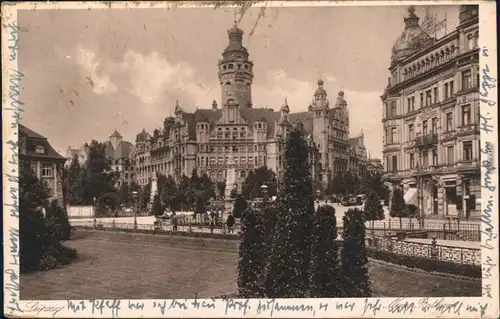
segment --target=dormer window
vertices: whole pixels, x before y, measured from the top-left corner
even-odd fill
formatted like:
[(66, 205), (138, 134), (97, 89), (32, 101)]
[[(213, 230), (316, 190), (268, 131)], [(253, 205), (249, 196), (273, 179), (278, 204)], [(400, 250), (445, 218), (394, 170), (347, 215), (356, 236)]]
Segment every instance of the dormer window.
[(35, 153), (40, 154), (45, 154), (45, 147), (41, 145), (37, 145), (35, 149)]

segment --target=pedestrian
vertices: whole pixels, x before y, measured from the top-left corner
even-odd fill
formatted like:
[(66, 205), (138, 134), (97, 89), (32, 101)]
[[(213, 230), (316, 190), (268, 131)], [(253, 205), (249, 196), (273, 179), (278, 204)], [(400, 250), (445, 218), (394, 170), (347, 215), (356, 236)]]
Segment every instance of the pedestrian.
[(178, 223), (177, 217), (175, 212), (172, 212), (172, 219), (173, 231), (175, 232), (177, 231)]
[(215, 225), (215, 212), (212, 211), (210, 214), (210, 232), (213, 233)]
[(227, 218), (226, 224), (228, 229), (229, 234), (230, 233), (233, 233), (233, 229), (235, 222), (234, 216), (233, 216), (231, 212), (230, 212)]

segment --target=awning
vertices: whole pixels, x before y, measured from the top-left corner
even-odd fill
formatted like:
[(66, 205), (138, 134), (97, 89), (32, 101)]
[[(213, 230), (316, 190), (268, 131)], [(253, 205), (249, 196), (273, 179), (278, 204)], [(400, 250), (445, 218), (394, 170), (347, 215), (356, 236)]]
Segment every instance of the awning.
[(404, 199), (406, 204), (411, 204), (417, 206), (417, 188), (409, 188), (404, 195)]

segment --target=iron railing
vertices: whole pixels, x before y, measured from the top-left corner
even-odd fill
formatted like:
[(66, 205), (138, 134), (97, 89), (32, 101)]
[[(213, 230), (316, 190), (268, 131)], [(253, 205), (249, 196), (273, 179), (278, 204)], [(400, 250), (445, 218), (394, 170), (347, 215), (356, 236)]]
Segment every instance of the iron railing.
[(438, 245), (434, 238), (430, 244), (407, 241), (399, 241), (389, 237), (371, 236), (372, 241), (370, 247), (377, 249), (394, 253), (400, 255), (416, 257), (420, 257), (432, 259), (436, 259), (441, 261), (462, 264), (477, 265), (481, 265), (481, 250), (477, 248), (459, 247), (443, 245)]

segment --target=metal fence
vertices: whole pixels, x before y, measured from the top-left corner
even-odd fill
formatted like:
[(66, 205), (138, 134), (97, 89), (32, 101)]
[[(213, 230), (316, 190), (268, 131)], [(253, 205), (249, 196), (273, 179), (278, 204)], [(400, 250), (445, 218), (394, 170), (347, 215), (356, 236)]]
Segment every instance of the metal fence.
[[(481, 250), (477, 248), (457, 247), (445, 245), (438, 245), (435, 238), (430, 244), (398, 240), (394, 238), (375, 235), (372, 233), (367, 235), (367, 246), (372, 248), (390, 252), (399, 255), (420, 257), (439, 260), (447, 262), (462, 264), (477, 265), (481, 265)], [(175, 229), (173, 225), (157, 225), (137, 224), (136, 229), (140, 231), (162, 232), (201, 233), (224, 234), (232, 236), (236, 239), (239, 232), (239, 228), (228, 229), (225, 225), (213, 226), (206, 226), (202, 225), (194, 226), (179, 226)], [(135, 225), (131, 223), (100, 223), (88, 221), (83, 222), (72, 223), (72, 227), (83, 227), (99, 229), (128, 230), (133, 230)], [(338, 233), (341, 234), (341, 228)]]
[(376, 236), (372, 236), (368, 240), (370, 247), (394, 253), (399, 255), (421, 257), (455, 263), (474, 265), (481, 265), (481, 250), (476, 248), (458, 247), (443, 245), (437, 245), (436, 240), (433, 240), (431, 244), (402, 241), (396, 240), (392, 238)]

